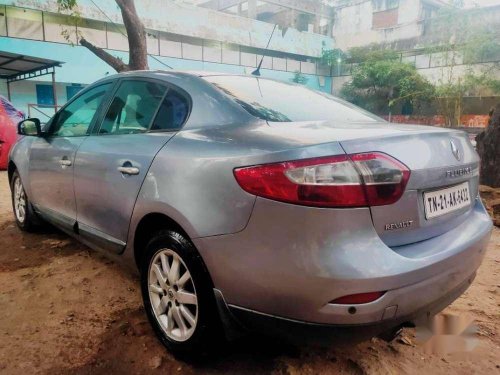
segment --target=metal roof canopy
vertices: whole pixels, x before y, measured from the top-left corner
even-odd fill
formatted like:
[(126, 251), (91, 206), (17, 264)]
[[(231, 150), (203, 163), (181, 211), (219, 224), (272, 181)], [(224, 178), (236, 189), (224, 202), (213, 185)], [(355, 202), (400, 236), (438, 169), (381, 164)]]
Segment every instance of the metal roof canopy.
[(60, 67), (62, 63), (58, 61), (23, 55), (16, 54), (0, 51), (0, 78), (5, 79), (9, 82), (19, 81), (36, 77), (47, 74), (51, 74), (54, 70), (55, 67)]
[(31, 56), (16, 54), (0, 51), (0, 79), (6, 79), (7, 83), (8, 99), (11, 100), (10, 84), (13, 82), (25, 80), (45, 75), (52, 74), (52, 81), (54, 101), (54, 108), (57, 109), (57, 103), (55, 81), (55, 67), (60, 67), (62, 63), (58, 61)]

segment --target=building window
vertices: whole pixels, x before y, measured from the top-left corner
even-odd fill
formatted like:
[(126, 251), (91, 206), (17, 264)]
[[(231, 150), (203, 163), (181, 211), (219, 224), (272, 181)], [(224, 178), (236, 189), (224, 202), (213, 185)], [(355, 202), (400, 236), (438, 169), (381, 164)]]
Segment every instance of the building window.
[(37, 84), (36, 86), (37, 104), (41, 106), (54, 106), (54, 102), (53, 87), (52, 85), (42, 84)]
[(82, 89), (83, 89), (83, 87), (82, 85), (74, 84), (75, 85), (67, 86), (66, 85), (66, 89), (67, 99), (68, 101)]
[(373, 0), (372, 5), (373, 3), (373, 12), (377, 12), (389, 10), (394, 9), (399, 7), (399, 0)]
[(399, 7), (399, 0), (386, 0), (386, 8), (387, 10), (392, 9)]
[(394, 27), (398, 24), (398, 18), (399, 0), (373, 0), (372, 29), (382, 29)]

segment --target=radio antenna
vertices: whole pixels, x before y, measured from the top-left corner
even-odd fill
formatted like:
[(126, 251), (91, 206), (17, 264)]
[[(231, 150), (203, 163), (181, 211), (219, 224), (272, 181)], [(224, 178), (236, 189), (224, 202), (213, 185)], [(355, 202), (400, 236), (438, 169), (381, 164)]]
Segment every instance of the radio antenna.
[[(251, 74), (256, 76), (260, 76), (260, 70), (263, 62), (264, 56), (264, 54), (263, 54), (256, 70), (254, 70)], [(273, 28), (272, 32), (266, 46), (265, 51), (267, 51), (271, 40), (275, 31), (277, 24), (275, 24)]]

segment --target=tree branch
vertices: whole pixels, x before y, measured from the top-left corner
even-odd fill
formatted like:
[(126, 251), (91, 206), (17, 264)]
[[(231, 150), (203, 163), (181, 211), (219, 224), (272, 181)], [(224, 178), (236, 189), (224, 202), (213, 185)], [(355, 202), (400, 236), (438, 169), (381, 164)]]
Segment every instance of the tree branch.
[(110, 54), (101, 48), (94, 45), (82, 37), (80, 40), (80, 44), (88, 49), (118, 72), (126, 71), (131, 70), (130, 67), (118, 58)]

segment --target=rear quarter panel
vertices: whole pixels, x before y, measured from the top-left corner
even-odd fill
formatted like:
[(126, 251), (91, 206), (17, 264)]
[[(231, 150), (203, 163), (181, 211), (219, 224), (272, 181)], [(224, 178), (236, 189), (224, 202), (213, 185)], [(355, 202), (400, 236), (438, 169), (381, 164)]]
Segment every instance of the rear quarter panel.
[[(231, 125), (201, 129), (180, 131), (157, 155), (147, 175), (138, 197), (132, 220), (131, 235), (142, 218), (149, 213), (163, 213), (178, 223), (191, 238), (195, 238), (235, 233), (244, 230), (249, 220), (256, 197), (244, 191), (238, 184), (233, 174), (234, 168), (259, 164), (344, 153), (338, 142), (313, 145), (299, 143), (291, 137), (285, 138), (280, 135), (271, 136), (264, 130), (269, 127), (265, 121), (255, 121), (239, 125)], [(133, 243), (133, 238), (129, 238), (128, 244)]]
[(287, 126), (278, 131), (271, 128), (267, 122), (255, 118), (213, 86), (201, 78), (190, 76), (175, 76), (165, 72), (155, 74), (155, 78), (164, 79), (188, 92), (192, 100), (192, 110), (186, 124), (160, 151), (155, 158), (147, 174), (137, 200), (132, 217), (128, 240), (127, 253), (131, 253), (134, 241), (136, 227), (144, 216), (151, 213), (163, 213), (178, 223), (191, 238), (195, 238), (235, 233), (243, 230), (248, 223), (256, 197), (247, 193), (239, 186), (233, 175), (233, 168), (265, 163), (344, 153), (339, 143), (331, 140), (323, 140), (324, 144), (319, 144), (318, 139), (303, 140), (294, 135)]

